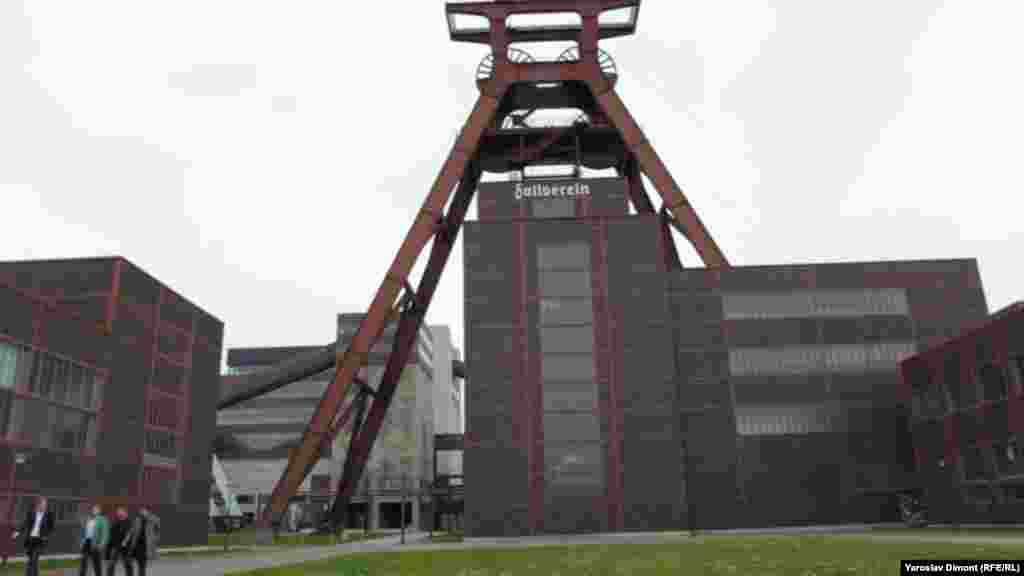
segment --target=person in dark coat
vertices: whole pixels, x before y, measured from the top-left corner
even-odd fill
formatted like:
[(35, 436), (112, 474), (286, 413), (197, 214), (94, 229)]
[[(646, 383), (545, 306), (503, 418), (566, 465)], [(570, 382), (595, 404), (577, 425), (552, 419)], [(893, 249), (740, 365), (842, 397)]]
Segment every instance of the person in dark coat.
[(54, 520), (53, 513), (48, 510), (47, 501), (45, 497), (40, 496), (37, 500), (35, 509), (27, 513), (18, 531), (14, 532), (12, 538), (17, 539), (20, 534), (24, 536), (24, 546), (27, 554), (26, 571), (26, 576), (38, 576), (39, 572), (38, 564), (40, 555), (47, 545), (54, 526)]
[(116, 510), (115, 519), (110, 532), (110, 538), (107, 550), (107, 557), (108, 563), (107, 576), (114, 576), (119, 559), (123, 565), (125, 574), (129, 576), (133, 576), (133, 566), (130, 552), (128, 548), (130, 532), (132, 524), (124, 507), (120, 507)]
[(128, 550), (138, 565), (138, 576), (145, 576), (147, 563), (157, 558), (157, 549), (160, 532), (160, 519), (143, 506), (138, 512), (133, 522), (128, 539)]

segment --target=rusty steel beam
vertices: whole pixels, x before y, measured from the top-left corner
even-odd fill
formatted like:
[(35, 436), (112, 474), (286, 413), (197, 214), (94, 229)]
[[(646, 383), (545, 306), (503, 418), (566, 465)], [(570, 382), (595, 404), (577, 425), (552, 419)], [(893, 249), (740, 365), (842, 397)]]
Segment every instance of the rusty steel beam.
[(731, 265), (662, 161), (625, 105), (609, 83), (603, 80), (598, 70), (588, 75), (587, 81), (608, 118), (619, 131), (627, 147), (635, 157), (661, 196), (668, 210), (684, 235), (694, 247), (706, 266), (710, 268), (727, 268)]
[(366, 421), (357, 438), (353, 438), (354, 449), (346, 463), (347, 474), (341, 478), (330, 513), (331, 518), (338, 519), (346, 510), (356, 486), (364, 470), (401, 375), (405, 367), (444, 268), (461, 228), (481, 174), (475, 161), (465, 172), (441, 229), (434, 240), (427, 265), (416, 291), (416, 301), (419, 307), (406, 314), (400, 322), (393, 344), (392, 351), (377, 389), (377, 395)]
[(643, 214), (652, 214), (656, 212), (655, 208), (643, 186), (639, 165), (635, 158), (629, 157), (626, 162), (625, 174), (627, 182), (627, 189), (630, 200), (637, 212)]
[[(353, 474), (355, 467), (356, 448), (357, 439), (363, 434), (368, 398), (366, 394), (361, 394), (353, 403), (356, 407), (355, 417), (353, 420), (351, 434), (347, 448), (341, 477), (339, 484), (338, 492), (349, 482), (353, 482)], [(344, 526), (345, 516), (347, 505), (337, 510), (334, 505), (328, 512), (327, 519), (332, 528), (332, 532), (336, 532), (340, 527)], [(358, 485), (358, 476), (354, 480)], [(334, 500), (337, 502), (337, 493)]]
[[(220, 395), (217, 410), (225, 410), (248, 400), (262, 396), (330, 369), (336, 362), (340, 342), (336, 341), (317, 350), (294, 356), (264, 370), (250, 374), (222, 377)], [(396, 307), (388, 321), (388, 325), (398, 320), (400, 311)], [(230, 387), (223, 386), (224, 382), (232, 382)]]
[(317, 458), (308, 460), (310, 461), (306, 464), (305, 476), (309, 475), (321, 457), (324, 450), (333, 443), (337, 435), (351, 416), (353, 408), (365, 394), (361, 389), (339, 416), (335, 420), (328, 434), (321, 443), (318, 453)]
[(338, 354), (335, 379), (328, 387), (303, 435), (302, 441), (291, 457), (271, 495), (270, 504), (260, 522), (265, 527), (278, 523), (285, 511), (289, 501), (305, 478), (306, 463), (317, 456), (320, 445), (357, 371), (367, 363), (368, 354), (383, 332), (386, 322), (415, 262), (427, 243), (434, 237), (438, 222), (457, 182), (461, 180), (467, 164), (476, 153), (483, 131), (491, 122), (508, 85), (499, 83), (490, 87), (490, 91), (481, 93), (469, 117), (434, 183), (416, 219), (408, 232), (355, 335), (348, 350)]
[[(631, 202), (638, 213), (643, 214), (653, 214), (657, 213), (644, 186), (638, 163), (635, 158), (628, 158), (624, 171), (627, 182), (627, 188)], [(669, 228), (673, 221), (663, 213), (660, 224), (662, 239), (666, 252), (665, 257), (668, 270), (674, 270), (683, 269), (674, 239)]]

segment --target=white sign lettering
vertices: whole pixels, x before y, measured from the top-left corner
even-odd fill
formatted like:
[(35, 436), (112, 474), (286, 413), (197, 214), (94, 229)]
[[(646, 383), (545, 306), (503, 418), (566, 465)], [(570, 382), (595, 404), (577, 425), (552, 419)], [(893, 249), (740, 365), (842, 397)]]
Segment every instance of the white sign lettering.
[(572, 182), (568, 183), (536, 183), (530, 184), (516, 183), (515, 188), (515, 199), (520, 200), (528, 198), (567, 197), (586, 196), (590, 196), (590, 188), (588, 184), (577, 182)]

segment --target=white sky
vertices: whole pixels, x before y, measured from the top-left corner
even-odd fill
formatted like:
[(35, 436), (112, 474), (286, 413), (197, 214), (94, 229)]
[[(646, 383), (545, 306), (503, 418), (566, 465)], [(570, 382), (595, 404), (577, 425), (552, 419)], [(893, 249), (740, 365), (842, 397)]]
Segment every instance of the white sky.
[[(122, 254), (226, 322), (226, 347), (321, 344), (333, 338), (335, 313), (365, 310), (476, 97), (473, 73), (486, 48), (448, 42), (442, 2), (265, 1), (3, 0), (0, 4), (0, 260)], [(1018, 0), (694, 1), (645, 1), (636, 36), (603, 43), (621, 68), (620, 93), (734, 265), (853, 260), (977, 257), (992, 310), (1024, 295), (1019, 275), (1024, 118), (1022, 76), (1024, 3)], [(428, 320), (452, 325), (458, 346), (462, 344), (461, 242), (450, 261)]]

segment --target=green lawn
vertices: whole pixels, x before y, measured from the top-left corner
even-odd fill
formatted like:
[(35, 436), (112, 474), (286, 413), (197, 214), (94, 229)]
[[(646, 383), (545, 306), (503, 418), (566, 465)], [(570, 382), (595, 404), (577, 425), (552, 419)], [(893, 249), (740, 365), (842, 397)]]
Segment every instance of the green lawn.
[(899, 561), (907, 559), (1018, 559), (1024, 557), (1024, 546), (981, 546), (960, 544), (876, 543), (845, 537), (811, 536), (789, 537), (712, 537), (674, 544), (590, 546), (559, 546), (503, 550), (457, 550), (354, 555), (284, 568), (238, 573), (231, 576), (361, 576), (368, 575), (423, 576), (432, 574), (526, 576), (543, 575), (672, 575), (687, 574), (736, 576), (745, 574), (785, 576), (857, 574), (886, 575), (899, 574)]

